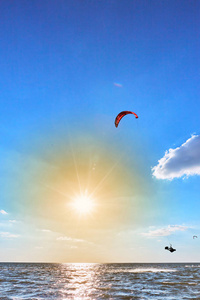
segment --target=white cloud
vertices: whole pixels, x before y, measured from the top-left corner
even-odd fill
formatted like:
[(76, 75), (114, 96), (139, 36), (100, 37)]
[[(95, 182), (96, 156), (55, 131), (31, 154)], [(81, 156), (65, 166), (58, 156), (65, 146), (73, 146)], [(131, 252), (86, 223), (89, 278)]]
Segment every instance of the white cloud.
[(42, 232), (53, 232), (51, 230), (47, 229), (41, 229)]
[(8, 213), (4, 210), (0, 210), (0, 214), (7, 215)]
[(148, 230), (150, 231), (146, 233), (142, 233), (142, 235), (149, 237), (167, 236), (168, 236), (177, 231), (184, 231), (188, 229), (189, 228), (191, 227), (180, 225), (168, 225), (168, 226), (161, 228), (153, 230)]
[(15, 224), (21, 223), (19, 222), (21, 221), (13, 220), (4, 220), (6, 221), (2, 221), (0, 224), (0, 226), (6, 227), (10, 227), (14, 225)]
[(56, 240), (65, 241), (71, 241), (72, 239), (72, 238), (65, 236), (59, 236), (61, 237), (57, 237)]
[(0, 232), (0, 237), (5, 238), (18, 238), (20, 235), (13, 234), (8, 232)]
[(174, 149), (170, 149), (166, 151), (164, 157), (158, 161), (158, 165), (152, 168), (153, 174), (156, 178), (161, 179), (167, 179), (171, 180), (175, 178), (179, 178), (185, 176), (200, 175), (200, 135), (194, 135), (180, 146)]
[(66, 236), (61, 236), (57, 238), (57, 240), (64, 241), (81, 242), (86, 242), (84, 240), (80, 239), (76, 239)]

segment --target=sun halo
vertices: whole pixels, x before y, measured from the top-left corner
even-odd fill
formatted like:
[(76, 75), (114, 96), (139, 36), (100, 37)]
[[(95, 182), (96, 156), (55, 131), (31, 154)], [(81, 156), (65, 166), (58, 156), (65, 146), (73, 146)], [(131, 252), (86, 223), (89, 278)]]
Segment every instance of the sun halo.
[(73, 209), (74, 210), (81, 215), (89, 214), (90, 213), (94, 210), (94, 206), (95, 206), (94, 202), (89, 196), (85, 195), (78, 195), (80, 196), (76, 196), (72, 203), (71, 201), (71, 206)]

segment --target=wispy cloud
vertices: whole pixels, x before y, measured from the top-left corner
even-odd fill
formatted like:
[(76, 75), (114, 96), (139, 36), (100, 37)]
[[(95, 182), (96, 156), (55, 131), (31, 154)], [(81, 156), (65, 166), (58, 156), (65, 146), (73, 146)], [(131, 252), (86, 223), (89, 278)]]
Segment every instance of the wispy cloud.
[(80, 239), (73, 238), (66, 236), (60, 236), (59, 238), (58, 236), (56, 240), (62, 241), (66, 241), (79, 242), (86, 242), (84, 240)]
[(148, 230), (150, 231), (146, 233), (142, 233), (142, 235), (149, 237), (168, 236), (172, 234), (177, 231), (184, 231), (188, 229), (189, 228), (191, 227), (180, 225), (168, 225), (168, 226), (160, 228), (153, 230)]
[(5, 220), (1, 222), (0, 225), (0, 226), (9, 227), (13, 226), (15, 223), (15, 225), (19, 223), (20, 223), (20, 221), (14, 220)]
[(41, 229), (42, 232), (47, 232), (48, 233), (53, 232), (51, 230), (47, 229)]
[(10, 223), (17, 223), (17, 221), (15, 220), (9, 220)]
[(200, 135), (194, 135), (180, 146), (174, 149), (170, 149), (166, 151), (164, 157), (159, 160), (157, 165), (152, 168), (153, 174), (156, 178), (161, 179), (167, 179), (171, 180), (175, 178), (179, 178), (185, 176), (200, 175)]
[(114, 82), (113, 84), (117, 87), (122, 88), (124, 86), (120, 83)]
[(5, 238), (17, 238), (21, 235), (14, 234), (7, 232), (0, 232), (0, 237)]
[(0, 210), (0, 214), (7, 215), (8, 213), (4, 210)]

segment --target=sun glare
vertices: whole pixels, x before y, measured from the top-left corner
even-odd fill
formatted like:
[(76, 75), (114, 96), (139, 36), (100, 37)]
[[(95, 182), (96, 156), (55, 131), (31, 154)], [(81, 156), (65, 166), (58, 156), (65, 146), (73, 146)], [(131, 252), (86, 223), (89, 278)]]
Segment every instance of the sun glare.
[(74, 210), (75, 210), (80, 214), (88, 214), (88, 213), (92, 212), (92, 211), (94, 207), (94, 202), (90, 197), (85, 195), (81, 195), (81, 196), (76, 197), (74, 201), (71, 204)]

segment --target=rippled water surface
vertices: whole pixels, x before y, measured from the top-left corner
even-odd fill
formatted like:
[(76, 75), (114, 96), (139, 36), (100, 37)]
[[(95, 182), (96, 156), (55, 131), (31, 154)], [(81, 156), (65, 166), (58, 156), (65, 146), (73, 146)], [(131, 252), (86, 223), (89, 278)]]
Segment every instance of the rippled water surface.
[(200, 299), (200, 264), (64, 264), (20, 263), (0, 263), (0, 299), (146, 299), (161, 299), (165, 300), (170, 299)]

